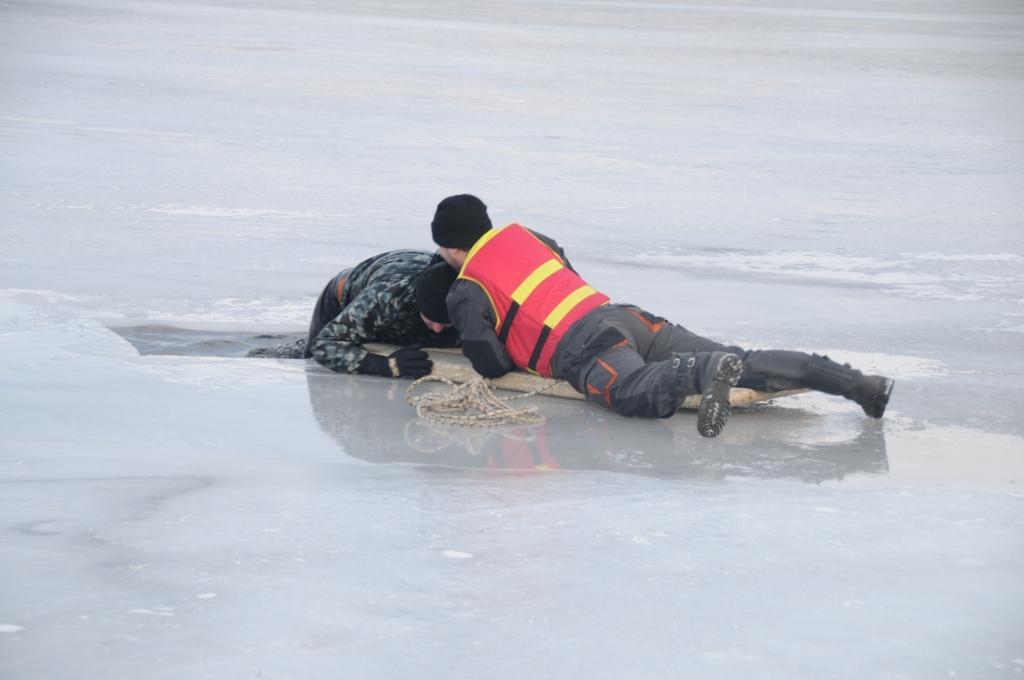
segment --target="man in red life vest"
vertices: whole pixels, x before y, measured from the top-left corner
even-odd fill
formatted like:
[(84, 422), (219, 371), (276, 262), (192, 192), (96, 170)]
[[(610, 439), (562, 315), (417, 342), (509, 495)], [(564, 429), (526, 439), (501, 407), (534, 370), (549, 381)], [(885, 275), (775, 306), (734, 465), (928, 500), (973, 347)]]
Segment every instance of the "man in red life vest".
[(574, 270), (556, 241), (516, 224), (493, 230), (485, 205), (472, 195), (446, 197), (438, 206), (432, 225), (432, 236), (443, 259), (460, 274), (447, 295), (447, 311), (462, 341), (463, 351), (479, 374), (495, 378), (517, 367), (542, 376), (565, 379), (589, 399), (600, 401), (619, 414), (644, 417), (670, 417), (689, 394), (703, 394), (697, 422), (700, 434), (709, 438), (718, 435), (729, 416), (728, 391), (734, 385), (768, 391), (808, 388), (843, 396), (858, 403), (869, 417), (881, 418), (894, 385), (890, 378), (870, 376), (820, 356), (785, 350), (750, 351), (709, 340), (632, 305), (611, 304), (608, 297), (587, 285)]

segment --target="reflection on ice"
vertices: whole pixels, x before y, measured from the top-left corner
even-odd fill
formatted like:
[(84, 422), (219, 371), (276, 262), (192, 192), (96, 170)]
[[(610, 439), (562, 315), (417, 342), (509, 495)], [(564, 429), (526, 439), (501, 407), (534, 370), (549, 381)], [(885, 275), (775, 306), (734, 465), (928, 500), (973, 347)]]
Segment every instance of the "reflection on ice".
[[(311, 366), (306, 374), (311, 405), (319, 425), (348, 454), (373, 463), (402, 463), (523, 472), (566, 470), (598, 470), (668, 477), (683, 477), (713, 480), (736, 476), (794, 478), (815, 482), (841, 478), (853, 472), (882, 472), (888, 469), (883, 425), (863, 418), (861, 430), (840, 440), (811, 444), (800, 441), (799, 431), (815, 428), (822, 417), (814, 414), (772, 413), (762, 407), (757, 418), (737, 414), (719, 440), (703, 441), (693, 435), (692, 413), (681, 413), (666, 421), (622, 418), (582, 403), (540, 399), (548, 421), (544, 426), (483, 428), (433, 426), (418, 419), (412, 410), (370, 408), (371, 403), (384, 401), (386, 391), (399, 400), (406, 385), (384, 386), (379, 380), (335, 375)], [(780, 428), (786, 428), (787, 436), (779, 438)]]
[[(939, 426), (907, 417), (893, 409), (881, 423), (867, 419), (842, 399), (815, 393), (800, 394), (737, 411), (720, 439), (698, 441), (693, 435), (692, 413), (681, 413), (666, 421), (625, 419), (584, 403), (547, 398), (534, 399), (549, 421), (541, 427), (467, 428), (430, 426), (418, 419), (403, 397), (409, 382), (332, 374), (310, 362), (283, 361), (262, 365), (276, 370), (253, 371), (248, 361), (234, 361), (252, 348), (292, 341), (293, 333), (249, 333), (237, 330), (206, 330), (153, 324), (113, 328), (144, 355), (161, 355), (139, 366), (143, 371), (160, 375), (165, 380), (193, 386), (256, 385), (272, 382), (287, 384), (296, 373), (304, 373), (313, 412), (319, 425), (349, 456), (375, 463), (401, 463), (455, 468), (512, 471), (597, 470), (670, 478), (713, 480), (731, 477), (784, 478), (862, 486), (920, 485), (959, 488), (1014, 488), (1024, 477), (1024, 439), (962, 427)], [(835, 350), (831, 354), (898, 377), (905, 390), (916, 381), (943, 375), (950, 370), (941, 362), (923, 357)], [(209, 370), (196, 371), (195, 355), (206, 356)], [(189, 355), (193, 358), (180, 366), (175, 358)]]
[[(735, 413), (721, 439), (696, 437), (691, 412), (664, 421), (628, 420), (586, 403), (538, 398), (547, 426), (499, 430), (437, 429), (421, 424), (403, 397), (409, 382), (334, 374), (308, 362), (232, 358), (243, 349), (201, 330), (162, 340), (163, 354), (141, 356), (99, 324), (10, 304), (3, 322), (4, 362), (2, 539), (11, 557), (1, 562), (3, 667), (14, 677), (73, 678), (89, 673), (107, 678), (182, 677), (208, 672), (219, 677), (316, 677), (341, 667), (352, 677), (449, 677), (451, 668), (509, 668), (493, 678), (558, 676), (659, 677), (676, 662), (687, 677), (819, 677), (838, 664), (868, 678), (892, 667), (890, 649), (915, 632), (907, 677), (943, 676), (949, 638), (958, 641), (953, 653), (980, 661), (957, 665), (961, 675), (1014, 661), (1019, 629), (1020, 497), (1007, 493), (921, 489), (922, 484), (962, 488), (966, 468), (986, 484), (1017, 469), (1019, 437), (932, 425), (900, 413), (875, 423), (832, 396), (807, 394)], [(780, 651), (765, 629), (799, 640), (813, 627), (817, 660), (808, 672), (806, 646)], [(569, 662), (551, 639), (568, 640), (581, 652)], [(222, 356), (169, 356), (189, 344)]]
[[(866, 419), (845, 400), (816, 393), (801, 394), (736, 411), (720, 439), (697, 441), (693, 434), (693, 413), (681, 413), (666, 421), (631, 420), (582, 403), (541, 397), (534, 400), (548, 419), (546, 426), (478, 429), (429, 426), (417, 419), (403, 397), (409, 382), (332, 374), (310, 362), (286, 361), (263, 362), (258, 372), (249, 361), (234, 361), (253, 347), (276, 345), (293, 339), (294, 333), (252, 333), (236, 330), (206, 330), (153, 324), (113, 328), (143, 354), (161, 355), (139, 365), (142, 371), (158, 375), (164, 380), (196, 387), (253, 386), (274, 382), (284, 385), (304, 373), (313, 412), (319, 425), (348, 455), (374, 463), (402, 463), (457, 468), (512, 471), (599, 470), (660, 477), (713, 480), (731, 477), (784, 478), (862, 486), (939, 486), (951, 488), (1016, 489), (1024, 478), (1024, 438), (963, 427), (941, 426), (906, 416), (893, 408), (880, 423)], [(905, 394), (917, 381), (947, 374), (950, 369), (942, 362), (922, 357), (836, 350), (829, 353), (897, 377)], [(181, 363), (174, 357), (205, 355), (203, 370), (197, 370), (196, 357)]]

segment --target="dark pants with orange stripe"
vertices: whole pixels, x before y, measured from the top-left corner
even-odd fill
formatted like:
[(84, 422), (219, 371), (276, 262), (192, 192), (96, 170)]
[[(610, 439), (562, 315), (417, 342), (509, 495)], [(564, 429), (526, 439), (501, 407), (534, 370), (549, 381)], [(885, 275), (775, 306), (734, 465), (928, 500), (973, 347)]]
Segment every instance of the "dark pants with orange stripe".
[(317, 302), (312, 315), (304, 354), (304, 358), (311, 358), (315, 341), (321, 330), (331, 321), (339, 315), (344, 307), (343, 303), (343, 293), (346, 281), (351, 269), (345, 269), (327, 283)]
[(668, 417), (675, 413), (687, 395), (696, 391), (685, 392), (686, 381), (679, 380), (672, 360), (675, 353), (695, 355), (699, 362), (711, 352), (724, 351), (739, 355), (745, 364), (738, 386), (767, 391), (801, 388), (812, 355), (786, 350), (748, 350), (710, 340), (636, 307), (628, 305), (607, 305), (593, 311), (572, 326), (557, 348), (553, 363), (554, 377), (564, 378), (589, 399), (600, 401), (614, 411), (627, 416), (650, 417)]

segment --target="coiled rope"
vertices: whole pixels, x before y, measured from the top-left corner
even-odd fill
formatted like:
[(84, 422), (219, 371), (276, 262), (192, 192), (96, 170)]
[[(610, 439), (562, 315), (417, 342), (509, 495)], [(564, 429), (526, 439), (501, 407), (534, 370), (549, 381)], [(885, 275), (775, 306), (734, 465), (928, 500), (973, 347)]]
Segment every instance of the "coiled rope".
[[(526, 393), (509, 397), (499, 397), (494, 393), (492, 383), (484, 378), (477, 378), (462, 384), (457, 384), (447, 378), (428, 375), (413, 382), (406, 391), (406, 400), (416, 408), (418, 417), (429, 423), (441, 425), (457, 425), (475, 427), (492, 427), (510, 424), (543, 424), (546, 420), (537, 407), (532, 405), (517, 407), (510, 406), (511, 402), (537, 395), (558, 385), (561, 381), (553, 380), (544, 386)], [(428, 392), (417, 396), (413, 394), (416, 387), (427, 382), (442, 382), (453, 389), (446, 392)]]

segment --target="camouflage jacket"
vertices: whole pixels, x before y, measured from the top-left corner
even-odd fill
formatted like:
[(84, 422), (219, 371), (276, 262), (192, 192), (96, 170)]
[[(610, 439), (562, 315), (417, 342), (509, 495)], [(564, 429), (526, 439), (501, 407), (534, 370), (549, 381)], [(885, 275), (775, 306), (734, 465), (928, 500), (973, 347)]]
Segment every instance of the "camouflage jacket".
[(346, 278), (340, 302), (342, 311), (320, 331), (313, 343), (311, 354), (316, 361), (333, 371), (355, 373), (368, 353), (362, 345), (369, 342), (378, 342), (402, 345), (420, 343), (430, 346), (455, 345), (453, 331), (435, 334), (428, 329), (420, 318), (415, 295), (416, 278), (427, 266), (435, 261), (435, 255), (426, 251), (398, 250), (384, 253), (365, 260), (351, 269)]

